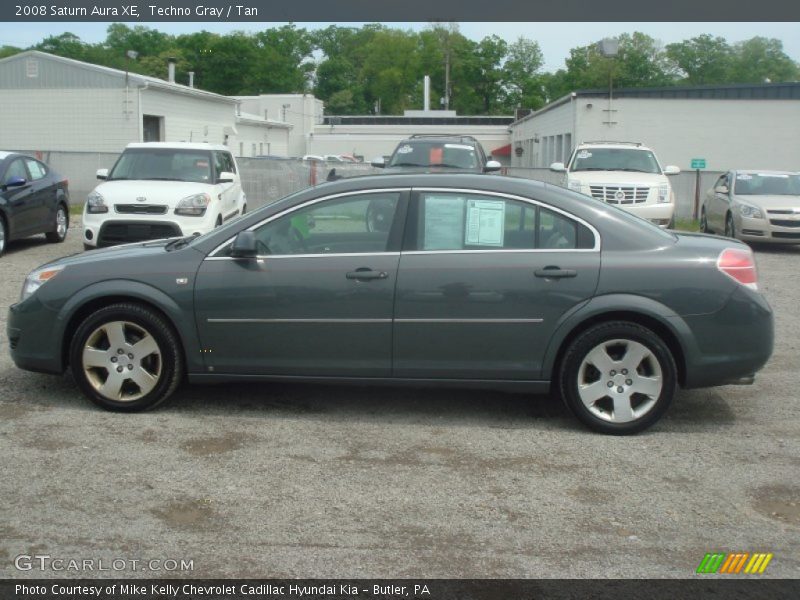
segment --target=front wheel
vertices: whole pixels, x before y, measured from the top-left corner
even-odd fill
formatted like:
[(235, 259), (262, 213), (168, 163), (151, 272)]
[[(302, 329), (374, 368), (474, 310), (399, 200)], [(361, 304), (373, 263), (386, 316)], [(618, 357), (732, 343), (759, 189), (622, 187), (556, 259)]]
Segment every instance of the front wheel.
[(46, 238), (49, 243), (61, 243), (66, 239), (69, 223), (68, 214), (66, 208), (63, 204), (60, 204), (56, 210), (55, 219), (52, 231), (46, 233)]
[(182, 378), (183, 360), (178, 338), (171, 326), (160, 314), (142, 305), (130, 303), (120, 303), (103, 308), (95, 312), (80, 324), (73, 337), (70, 347), (70, 363), (74, 379), (91, 401), (105, 409), (126, 412), (135, 412), (152, 408), (166, 399), (175, 391)]
[(731, 238), (736, 238), (735, 226), (732, 215), (728, 214), (726, 218), (725, 227), (725, 236)]
[(708, 226), (706, 211), (705, 207), (702, 207), (701, 211), (699, 228), (702, 233), (711, 233), (711, 232)]
[(635, 323), (619, 321), (599, 324), (580, 334), (568, 347), (561, 364), (559, 381), (562, 398), (577, 418), (590, 428), (601, 433), (620, 435), (637, 433), (653, 425), (667, 410), (677, 389), (677, 370), (671, 352), (664, 342), (652, 331)]

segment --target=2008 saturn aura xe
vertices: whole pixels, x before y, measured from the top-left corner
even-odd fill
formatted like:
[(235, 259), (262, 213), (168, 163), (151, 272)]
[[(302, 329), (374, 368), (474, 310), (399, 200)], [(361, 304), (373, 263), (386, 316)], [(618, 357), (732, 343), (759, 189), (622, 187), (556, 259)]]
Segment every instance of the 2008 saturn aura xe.
[(522, 179), (466, 174), (397, 174), (344, 179), (301, 191), (198, 237), (143, 242), (62, 258), (29, 274), (20, 301), (9, 309), (8, 332), (13, 359), (20, 368), (50, 373), (71, 369), (77, 383), (91, 400), (107, 409), (134, 411), (151, 408), (168, 397), (185, 377), (193, 383), (263, 380), (289, 380), (487, 387), (543, 393), (553, 387), (582, 422), (598, 431), (615, 434), (632, 433), (650, 426), (664, 414), (677, 389), (750, 381), (772, 354), (773, 312), (758, 290), (753, 254), (739, 241), (698, 234), (674, 234), (597, 200), (557, 187)]

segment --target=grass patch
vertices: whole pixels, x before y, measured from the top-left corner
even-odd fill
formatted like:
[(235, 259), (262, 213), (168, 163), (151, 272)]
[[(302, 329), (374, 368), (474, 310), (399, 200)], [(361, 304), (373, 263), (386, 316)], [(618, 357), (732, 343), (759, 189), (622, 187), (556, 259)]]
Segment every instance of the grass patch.
[(676, 219), (674, 229), (676, 230), (694, 232), (699, 232), (700, 228), (699, 221), (692, 219)]
[(80, 216), (83, 212), (84, 207), (83, 203), (79, 204), (70, 204), (69, 208), (69, 212), (71, 216)]

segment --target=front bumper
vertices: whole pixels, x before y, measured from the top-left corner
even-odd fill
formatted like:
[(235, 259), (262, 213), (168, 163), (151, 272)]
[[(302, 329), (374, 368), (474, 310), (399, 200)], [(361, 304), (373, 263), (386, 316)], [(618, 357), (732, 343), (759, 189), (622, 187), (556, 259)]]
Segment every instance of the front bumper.
[(734, 221), (737, 237), (744, 241), (759, 243), (784, 244), (800, 244), (800, 219), (792, 215), (768, 215), (768, 218), (753, 218), (740, 216)]
[(662, 227), (668, 227), (673, 219), (675, 208), (674, 204), (670, 203), (653, 204), (628, 205), (619, 205), (619, 207), (635, 215), (650, 221)]
[(54, 374), (61, 374), (64, 370), (61, 341), (61, 327), (56, 313), (39, 302), (35, 295), (26, 301), (15, 304), (9, 308), (7, 328), (11, 358), (19, 368), (31, 371)]
[(109, 217), (108, 213), (90, 214), (84, 211), (82, 227), (84, 244), (88, 246), (103, 247), (173, 237), (180, 237), (206, 233), (214, 228), (214, 217), (208, 213), (201, 217), (193, 217), (170, 214), (157, 217), (144, 215), (124, 215)]

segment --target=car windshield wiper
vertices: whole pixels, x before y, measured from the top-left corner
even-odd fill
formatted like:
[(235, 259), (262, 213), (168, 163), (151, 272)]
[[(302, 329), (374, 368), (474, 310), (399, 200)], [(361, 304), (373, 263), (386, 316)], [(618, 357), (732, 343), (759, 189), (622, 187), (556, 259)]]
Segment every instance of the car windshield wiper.
[(183, 247), (199, 235), (200, 234), (196, 233), (191, 235), (175, 239), (169, 242), (164, 246), (166, 251), (170, 251), (178, 249)]
[(653, 174), (654, 172), (652, 171), (639, 169), (629, 168), (621, 168), (617, 169), (614, 169), (620, 171), (637, 172)]
[(388, 166), (393, 167), (423, 167), (426, 165), (423, 165), (415, 163), (404, 162), (400, 162), (398, 163), (393, 163)]
[(148, 180), (167, 181), (182, 181), (184, 180), (178, 178), (162, 177), (150, 177), (148, 178), (142, 178), (142, 180)]
[(470, 167), (463, 167), (463, 166), (444, 163), (437, 163), (435, 164), (431, 164), (428, 166), (433, 167), (447, 168), (462, 169), (466, 169)]

